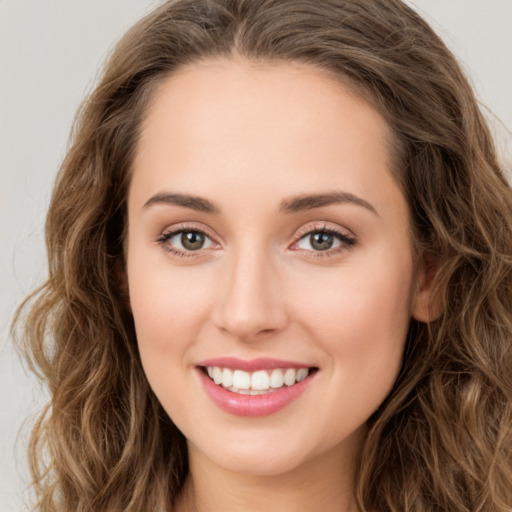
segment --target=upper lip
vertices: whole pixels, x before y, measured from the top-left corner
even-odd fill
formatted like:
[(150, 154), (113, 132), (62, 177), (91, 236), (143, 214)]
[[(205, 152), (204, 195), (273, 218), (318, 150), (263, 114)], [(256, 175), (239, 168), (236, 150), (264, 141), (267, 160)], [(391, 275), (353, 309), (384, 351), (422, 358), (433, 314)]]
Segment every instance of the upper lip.
[(217, 367), (243, 370), (249, 372), (253, 372), (266, 369), (289, 368), (311, 368), (314, 366), (293, 361), (270, 358), (259, 358), (248, 360), (229, 357), (219, 357), (205, 360), (198, 363), (197, 366), (204, 367)]

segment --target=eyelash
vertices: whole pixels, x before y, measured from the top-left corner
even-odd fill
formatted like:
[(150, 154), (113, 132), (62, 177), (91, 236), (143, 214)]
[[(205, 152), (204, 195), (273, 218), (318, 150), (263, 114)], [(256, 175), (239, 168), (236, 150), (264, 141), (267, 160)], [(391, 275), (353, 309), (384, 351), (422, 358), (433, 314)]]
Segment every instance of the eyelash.
[[(308, 236), (317, 233), (321, 233), (331, 235), (336, 238), (341, 242), (340, 246), (336, 248), (323, 251), (319, 251), (300, 249), (292, 249), (295, 250), (308, 252), (311, 257), (320, 258), (328, 258), (336, 256), (342, 252), (352, 249), (357, 243), (356, 238), (351, 236), (336, 229), (324, 224), (320, 226), (309, 226), (300, 230), (297, 234), (292, 246), (297, 244)], [(193, 232), (201, 234), (213, 241), (213, 237), (208, 234), (205, 230), (193, 225), (181, 225), (164, 232), (157, 240), (163, 249), (175, 256), (185, 258), (196, 257), (200, 249), (196, 251), (182, 251), (172, 247), (168, 242), (175, 236), (184, 232)]]
[(177, 235), (181, 233), (188, 232), (192, 232), (199, 233), (211, 240), (214, 239), (203, 229), (201, 229), (194, 225), (183, 224), (178, 227), (169, 229), (168, 231), (163, 232), (161, 236), (156, 241), (161, 245), (163, 249), (175, 256), (184, 258), (188, 258), (195, 257), (198, 251), (182, 251), (174, 248), (168, 243), (170, 239)]
[[(357, 243), (356, 238), (345, 233), (337, 229), (323, 225), (308, 226), (298, 231), (296, 236), (296, 240), (292, 245), (297, 245), (300, 241), (313, 234), (318, 233), (331, 235), (340, 241), (340, 246), (333, 249), (329, 249), (322, 251), (307, 250), (310, 256), (316, 258), (329, 258), (338, 256), (341, 253), (352, 249)], [(300, 249), (294, 249), (301, 251), (307, 251)]]

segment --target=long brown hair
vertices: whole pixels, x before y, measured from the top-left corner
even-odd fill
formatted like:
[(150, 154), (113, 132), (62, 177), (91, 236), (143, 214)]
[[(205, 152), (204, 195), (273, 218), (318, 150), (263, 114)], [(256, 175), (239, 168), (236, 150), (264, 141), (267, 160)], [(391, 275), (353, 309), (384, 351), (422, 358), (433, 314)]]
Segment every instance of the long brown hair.
[(58, 176), (46, 224), (49, 270), (48, 280), (24, 302), (17, 317), (18, 335), (34, 369), (48, 384), (52, 399), (33, 429), (30, 458), (39, 511), (166, 511), (182, 487), (188, 471), (186, 445), (148, 386), (138, 355), (133, 325), (119, 277), (122, 272), (127, 189), (140, 126), (148, 102), (157, 84), (184, 65), (209, 57), (237, 55), (250, 60), (303, 62), (331, 75), (367, 99), (384, 116), (395, 135), (393, 154), (396, 179), (409, 203), (415, 255), (432, 262), (442, 311), (438, 319), (428, 324), (411, 321), (401, 374), (387, 400), (369, 420), (369, 432), (360, 457), (356, 493), (362, 511), (512, 511), (512, 192), (497, 162), (491, 137), (473, 94), (454, 57), (424, 21), (400, 0), (180, 0), (166, 2), (132, 28), (116, 46), (98, 85), (79, 112), (68, 153)]

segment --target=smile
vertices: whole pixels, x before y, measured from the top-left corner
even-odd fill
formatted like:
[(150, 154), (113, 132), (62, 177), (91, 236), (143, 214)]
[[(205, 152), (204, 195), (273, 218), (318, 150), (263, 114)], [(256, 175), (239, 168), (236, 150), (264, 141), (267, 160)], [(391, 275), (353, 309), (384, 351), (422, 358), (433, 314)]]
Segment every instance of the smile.
[(311, 370), (310, 368), (288, 368), (266, 369), (250, 372), (238, 369), (224, 368), (217, 366), (208, 366), (204, 368), (212, 381), (217, 385), (221, 386), (231, 392), (247, 395), (261, 395), (273, 392), (286, 386), (288, 387), (292, 386), (308, 377)]
[(284, 409), (297, 400), (312, 384), (320, 369), (313, 366), (309, 367), (301, 363), (265, 358), (256, 359), (248, 361), (229, 357), (201, 361), (196, 367), (197, 373), (207, 395), (220, 409), (232, 415), (250, 417), (272, 415)]

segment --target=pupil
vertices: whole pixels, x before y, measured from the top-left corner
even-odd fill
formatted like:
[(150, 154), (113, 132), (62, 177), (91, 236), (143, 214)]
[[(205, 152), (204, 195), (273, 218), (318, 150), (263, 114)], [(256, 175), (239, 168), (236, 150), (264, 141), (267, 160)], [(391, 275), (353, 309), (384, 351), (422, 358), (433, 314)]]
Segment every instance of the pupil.
[(319, 251), (323, 251), (327, 250), (331, 248), (333, 244), (333, 235), (326, 233), (318, 232), (310, 235), (310, 241), (311, 245), (314, 249)]
[(181, 235), (181, 242), (184, 248), (191, 250), (198, 250), (203, 246), (204, 242), (204, 234), (197, 232), (190, 231), (188, 232), (183, 232)]

